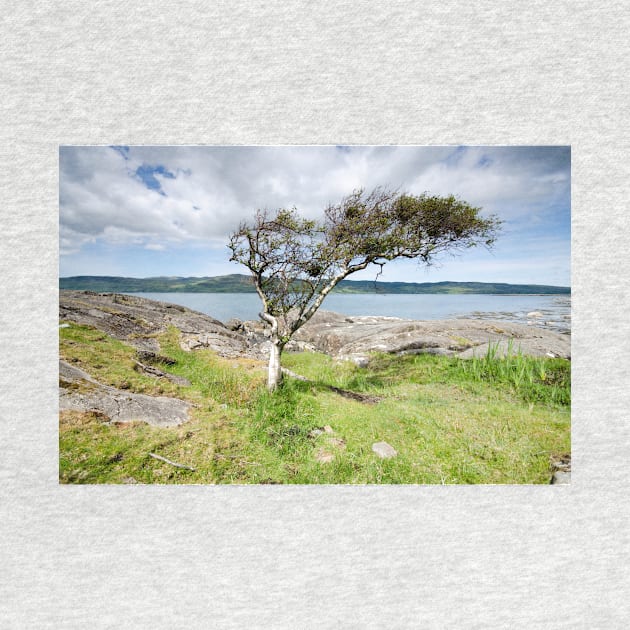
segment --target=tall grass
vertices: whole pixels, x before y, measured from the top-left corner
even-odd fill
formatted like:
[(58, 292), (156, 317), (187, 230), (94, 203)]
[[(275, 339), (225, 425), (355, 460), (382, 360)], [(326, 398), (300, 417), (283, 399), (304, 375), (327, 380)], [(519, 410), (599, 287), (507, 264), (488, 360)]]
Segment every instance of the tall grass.
[(566, 360), (560, 359), (540, 358), (523, 355), (520, 348), (515, 349), (513, 340), (509, 340), (505, 354), (501, 353), (499, 344), (490, 344), (484, 356), (458, 360), (457, 368), (465, 378), (481, 382), (489, 382), (509, 384), (518, 395), (527, 402), (537, 402), (563, 406), (570, 405), (571, 396), (570, 387), (570, 365)]

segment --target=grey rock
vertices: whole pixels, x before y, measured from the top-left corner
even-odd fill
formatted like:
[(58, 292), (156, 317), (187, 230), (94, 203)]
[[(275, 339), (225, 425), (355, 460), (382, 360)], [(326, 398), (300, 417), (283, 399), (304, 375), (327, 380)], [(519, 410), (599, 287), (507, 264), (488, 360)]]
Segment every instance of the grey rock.
[(385, 459), (394, 457), (398, 454), (396, 450), (390, 445), (386, 442), (378, 442), (373, 444), (372, 445), (372, 451), (376, 453), (380, 458)]
[(561, 484), (563, 485), (571, 483), (571, 472), (562, 471), (558, 470), (553, 474), (550, 484)]
[(60, 387), (59, 406), (60, 410), (93, 411), (108, 417), (110, 422), (123, 422), (140, 421), (151, 425), (164, 427), (180, 425), (189, 419), (190, 403), (170, 397), (156, 397), (132, 393), (99, 383), (84, 371), (61, 360), (59, 366)]
[(316, 350), (313, 344), (303, 341), (290, 340), (285, 347), (285, 351), (294, 352), (313, 352)]
[(570, 335), (533, 326), (502, 321), (498, 322), (475, 319), (417, 321), (388, 317), (353, 317), (353, 323), (348, 323), (347, 316), (327, 311), (318, 311), (309, 322), (296, 332), (294, 339), (312, 344), (316, 350), (336, 357), (354, 360), (355, 357), (365, 357), (366, 353), (376, 351), (398, 354), (424, 353), (459, 356), (463, 358), (486, 354), (489, 344), (498, 344), (506, 351), (508, 342), (512, 339), (513, 349), (532, 356), (545, 356), (549, 352), (558, 357), (570, 358)]
[(111, 336), (133, 346), (140, 351), (156, 353), (160, 350), (156, 336), (167, 331), (170, 326), (174, 326), (182, 332), (182, 347), (189, 349), (200, 347), (209, 348), (223, 356), (237, 356), (247, 354), (249, 345), (245, 335), (228, 329), (223, 323), (206, 315), (178, 305), (161, 302), (140, 297), (110, 293), (101, 293), (61, 290), (60, 295), (59, 318), (64, 321), (93, 326)]
[(360, 356), (355, 356), (350, 359), (357, 365), (357, 366), (361, 368), (365, 368), (368, 366), (369, 362), (369, 358), (365, 356), (362, 356), (358, 355)]
[(242, 330), (243, 328), (243, 323), (240, 319), (236, 318), (230, 318), (226, 323), (226, 327), (231, 330), (234, 331)]
[(159, 364), (172, 365), (177, 364), (175, 360), (169, 357), (162, 355), (157, 354), (154, 352), (146, 351), (142, 350), (138, 350), (136, 353), (138, 360), (146, 364)]
[(136, 361), (134, 367), (138, 371), (154, 376), (158, 378), (163, 378), (181, 386), (190, 386), (191, 382), (187, 379), (183, 377), (165, 372), (153, 366), (143, 364)]

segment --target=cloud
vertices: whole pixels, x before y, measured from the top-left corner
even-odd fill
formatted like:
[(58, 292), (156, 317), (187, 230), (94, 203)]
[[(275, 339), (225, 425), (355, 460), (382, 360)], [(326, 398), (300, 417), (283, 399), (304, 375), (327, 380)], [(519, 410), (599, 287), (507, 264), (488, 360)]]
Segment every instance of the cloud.
[(516, 147), (318, 146), (222, 147), (81, 146), (60, 148), (60, 249), (62, 256), (72, 256), (99, 242), (117, 247), (136, 246), (147, 251), (176, 251), (187, 245), (223, 249), (229, 233), (260, 208), (296, 207), (308, 218), (322, 217), (323, 209), (359, 187), (370, 189), (380, 184), (412, 193), (454, 194), (504, 218), (509, 235), (556, 229), (561, 225), (568, 235), (570, 183), (570, 153), (568, 147)]

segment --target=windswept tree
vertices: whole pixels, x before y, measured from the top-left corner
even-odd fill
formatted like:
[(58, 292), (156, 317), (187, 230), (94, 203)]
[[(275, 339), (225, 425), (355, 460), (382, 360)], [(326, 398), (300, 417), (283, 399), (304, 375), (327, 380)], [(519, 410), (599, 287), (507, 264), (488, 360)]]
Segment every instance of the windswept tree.
[(500, 223), (496, 216), (480, 217), (481, 210), (452, 196), (447, 197), (401, 194), (379, 187), (369, 193), (359, 190), (342, 199), (340, 203), (328, 206), (321, 222), (300, 217), (296, 209), (258, 210), (252, 223), (243, 222), (230, 238), (231, 260), (241, 263), (251, 271), (255, 287), (263, 306), (260, 318), (269, 326), (271, 346), (267, 386), (273, 391), (282, 380), (280, 355), (293, 334), (311, 318), (334, 287), (346, 277), (373, 264), (381, 267), (389, 261), (401, 258), (416, 259), (422, 264), (430, 265), (436, 254), (460, 250), (481, 244), (490, 247), (494, 242)]

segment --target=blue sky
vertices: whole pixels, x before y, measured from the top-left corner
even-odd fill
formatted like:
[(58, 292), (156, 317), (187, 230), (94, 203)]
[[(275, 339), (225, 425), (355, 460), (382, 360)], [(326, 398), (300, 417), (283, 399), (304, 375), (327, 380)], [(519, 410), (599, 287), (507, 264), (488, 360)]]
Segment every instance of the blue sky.
[[(396, 261), (385, 265), (381, 281), (433, 282), (447, 280), (570, 285), (570, 147), (336, 146), (203, 147), (199, 146), (69, 146), (60, 148), (60, 276), (103, 275), (138, 277), (163, 276), (207, 276), (248, 272), (244, 267), (229, 262), (228, 235), (259, 208), (295, 207), (308, 218), (322, 217), (323, 209), (358, 188), (385, 186), (412, 193), (452, 194), (504, 220), (503, 230), (492, 252), (479, 247), (456, 257), (445, 256), (429, 269), (410, 261)], [(374, 279), (377, 269), (367, 269), (349, 279)]]

